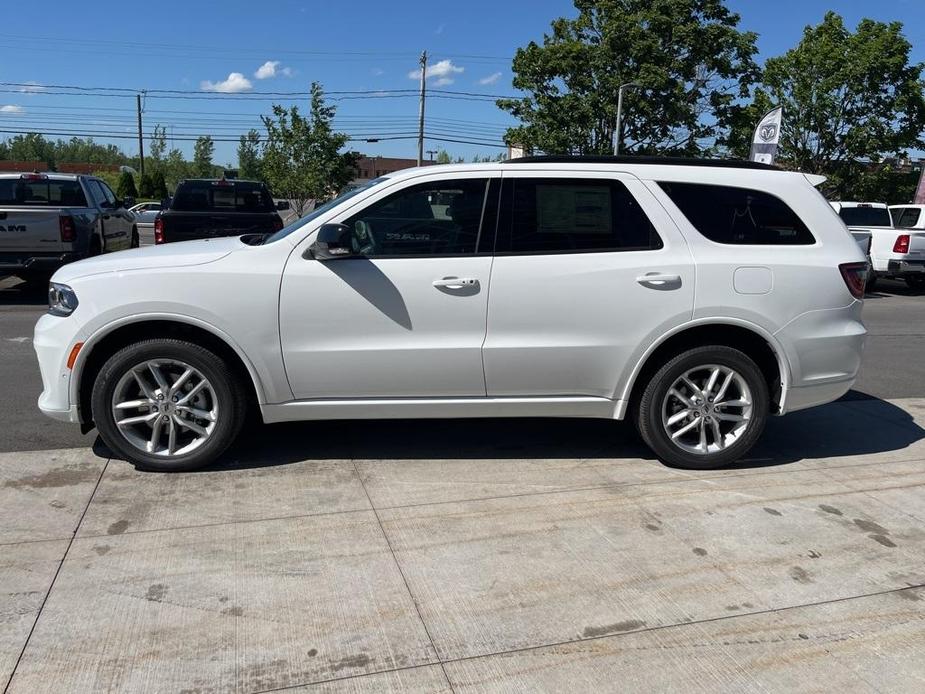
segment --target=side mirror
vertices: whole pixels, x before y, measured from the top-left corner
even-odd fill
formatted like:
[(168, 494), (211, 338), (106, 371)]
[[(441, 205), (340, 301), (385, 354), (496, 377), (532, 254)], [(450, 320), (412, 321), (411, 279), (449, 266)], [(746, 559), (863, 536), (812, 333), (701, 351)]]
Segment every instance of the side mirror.
[(352, 257), (355, 256), (352, 245), (352, 231), (349, 226), (342, 224), (324, 224), (319, 230), (315, 242), (307, 249), (310, 256), (321, 261)]
[(288, 200), (281, 200), (276, 203), (276, 209), (281, 211), (290, 209), (290, 204)]

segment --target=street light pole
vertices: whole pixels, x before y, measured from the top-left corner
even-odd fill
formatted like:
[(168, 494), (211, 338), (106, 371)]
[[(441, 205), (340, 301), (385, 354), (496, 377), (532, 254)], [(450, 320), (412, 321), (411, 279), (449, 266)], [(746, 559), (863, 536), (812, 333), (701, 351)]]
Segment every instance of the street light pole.
[(639, 83), (629, 82), (621, 85), (618, 90), (618, 102), (615, 129), (613, 137), (613, 154), (618, 157), (620, 150), (622, 119), (622, 113), (623, 95), (624, 89), (629, 88), (642, 87)]

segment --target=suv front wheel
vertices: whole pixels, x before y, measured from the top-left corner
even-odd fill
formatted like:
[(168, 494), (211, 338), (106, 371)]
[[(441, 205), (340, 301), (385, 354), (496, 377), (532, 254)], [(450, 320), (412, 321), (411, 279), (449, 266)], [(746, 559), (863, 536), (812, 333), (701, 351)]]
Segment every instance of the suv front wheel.
[(769, 408), (768, 388), (761, 371), (752, 359), (739, 350), (723, 346), (705, 346), (688, 350), (672, 358), (656, 372), (647, 385), (640, 399), (637, 417), (637, 426), (643, 439), (661, 461), (671, 466), (693, 469), (713, 469), (732, 463), (747, 454), (763, 432)]
[(127, 346), (110, 357), (103, 366), (94, 384), (91, 399), (93, 417), (103, 440), (114, 453), (142, 469), (165, 471), (189, 470), (209, 464), (233, 442), (241, 427), (246, 409), (246, 399), (239, 381), (221, 358), (202, 346), (182, 340), (170, 339), (150, 339)]

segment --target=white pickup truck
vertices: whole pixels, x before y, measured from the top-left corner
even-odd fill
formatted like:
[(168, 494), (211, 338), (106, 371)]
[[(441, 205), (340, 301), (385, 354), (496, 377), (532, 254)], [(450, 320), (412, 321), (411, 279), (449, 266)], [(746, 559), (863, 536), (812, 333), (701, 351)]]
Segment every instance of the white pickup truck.
[(86, 257), (138, 246), (138, 234), (133, 215), (125, 207), (125, 201), (119, 200), (105, 182), (93, 176), (50, 173), (0, 173), (0, 274), (16, 275), (28, 281), (45, 281), (62, 265)]
[(903, 279), (911, 289), (925, 289), (925, 231), (916, 231), (912, 229), (897, 229), (894, 225), (890, 209), (886, 204), (867, 202), (831, 202), (832, 206), (852, 232), (865, 231), (871, 234), (870, 250), (871, 272), (867, 285), (871, 289), (878, 278), (885, 277)]

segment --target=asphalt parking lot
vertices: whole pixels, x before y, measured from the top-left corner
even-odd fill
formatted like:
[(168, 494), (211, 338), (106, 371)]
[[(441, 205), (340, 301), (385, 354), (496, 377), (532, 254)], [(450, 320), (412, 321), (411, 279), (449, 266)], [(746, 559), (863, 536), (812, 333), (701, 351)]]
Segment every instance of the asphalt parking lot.
[(592, 420), (326, 422), (253, 428), (218, 467), (205, 472), (171, 475), (141, 474), (71, 428), (40, 417), (33, 403), (41, 387), (28, 336), (45, 300), (7, 280), (0, 283), (0, 635), (0, 678), (11, 692), (148, 691), (219, 692), (320, 691), (833, 691), (925, 692), (925, 299), (889, 282), (870, 298), (864, 312), (871, 336), (857, 390), (837, 403), (773, 420), (752, 456), (731, 469), (701, 473), (672, 470), (651, 460), (628, 426)]

